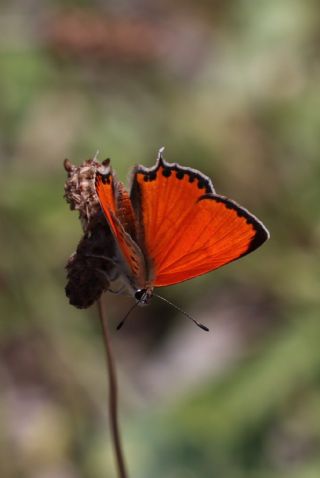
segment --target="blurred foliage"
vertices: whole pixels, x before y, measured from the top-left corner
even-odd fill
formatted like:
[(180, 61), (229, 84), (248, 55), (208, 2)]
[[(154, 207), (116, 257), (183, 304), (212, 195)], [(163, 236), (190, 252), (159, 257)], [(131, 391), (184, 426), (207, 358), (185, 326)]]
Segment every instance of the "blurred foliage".
[[(319, 17), (316, 0), (207, 1), (149, 2), (30, 1), (3, 2), (0, 7), (0, 102), (0, 311), (0, 475), (4, 477), (61, 478), (113, 476), (113, 461), (109, 439), (104, 354), (95, 310), (79, 311), (69, 306), (64, 294), (64, 265), (81, 235), (76, 215), (69, 212), (63, 197), (63, 158), (79, 163), (100, 151), (100, 158), (111, 157), (118, 175), (124, 179), (134, 163), (153, 164), (158, 148), (164, 144), (166, 160), (200, 169), (212, 178), (217, 191), (239, 201), (264, 221), (271, 231), (271, 240), (257, 252), (214, 273), (162, 291), (164, 295), (210, 326), (213, 333), (204, 335), (155, 298), (150, 307), (136, 310), (122, 331), (113, 336), (119, 371), (123, 437), (131, 477), (141, 477), (316, 478), (320, 472), (320, 338), (319, 307), (320, 102)], [(129, 298), (107, 296), (112, 331), (132, 303)]]

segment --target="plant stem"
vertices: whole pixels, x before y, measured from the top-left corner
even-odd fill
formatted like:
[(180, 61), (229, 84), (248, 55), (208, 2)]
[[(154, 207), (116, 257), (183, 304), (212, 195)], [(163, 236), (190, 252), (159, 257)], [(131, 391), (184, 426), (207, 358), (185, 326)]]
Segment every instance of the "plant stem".
[(117, 385), (115, 368), (111, 345), (110, 334), (108, 328), (107, 320), (103, 304), (102, 296), (98, 301), (99, 318), (101, 323), (104, 341), (108, 374), (109, 388), (109, 414), (111, 429), (111, 433), (115, 457), (118, 470), (118, 474), (119, 478), (128, 478), (125, 465), (120, 437), (118, 422), (118, 412), (117, 414), (118, 402)]

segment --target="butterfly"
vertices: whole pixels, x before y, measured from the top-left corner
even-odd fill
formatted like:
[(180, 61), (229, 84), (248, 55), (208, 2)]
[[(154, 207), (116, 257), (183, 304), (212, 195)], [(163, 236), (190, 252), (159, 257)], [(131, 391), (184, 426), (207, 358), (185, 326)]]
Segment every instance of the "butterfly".
[(269, 238), (269, 233), (265, 226), (255, 216), (235, 202), (223, 196), (216, 194), (211, 180), (198, 170), (165, 161), (162, 148), (159, 152), (156, 164), (149, 168), (139, 165), (133, 169), (129, 193), (122, 183), (118, 181), (108, 162), (103, 172), (96, 171), (95, 186), (99, 201), (116, 243), (118, 258), (118, 265), (130, 291), (140, 305), (149, 304), (155, 287), (167, 286), (191, 279), (214, 270), (255, 250)]

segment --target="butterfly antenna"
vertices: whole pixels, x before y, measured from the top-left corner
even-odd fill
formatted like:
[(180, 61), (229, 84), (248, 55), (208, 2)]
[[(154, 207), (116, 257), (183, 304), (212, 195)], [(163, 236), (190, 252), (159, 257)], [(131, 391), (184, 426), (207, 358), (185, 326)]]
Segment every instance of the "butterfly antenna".
[(124, 324), (126, 320), (129, 316), (130, 314), (133, 310), (139, 303), (140, 302), (136, 302), (129, 310), (124, 317), (117, 326), (116, 328), (117, 330), (121, 329)]
[(187, 318), (190, 320), (200, 328), (203, 330), (208, 332), (209, 330), (209, 328), (196, 320), (186, 312), (182, 309), (171, 302), (167, 299), (161, 296), (154, 293), (152, 295), (158, 298), (172, 306), (175, 309), (180, 312)]

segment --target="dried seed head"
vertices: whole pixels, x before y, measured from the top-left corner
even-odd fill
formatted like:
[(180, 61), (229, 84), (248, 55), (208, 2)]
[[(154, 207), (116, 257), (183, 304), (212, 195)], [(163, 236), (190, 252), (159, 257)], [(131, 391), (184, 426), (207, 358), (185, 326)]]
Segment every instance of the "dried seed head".
[(70, 206), (71, 210), (78, 210), (80, 220), (85, 233), (78, 244), (76, 252), (71, 255), (66, 266), (68, 283), (65, 290), (71, 304), (79, 308), (84, 308), (88, 307), (99, 298), (102, 293), (109, 288), (111, 282), (117, 278), (118, 272), (113, 261), (115, 254), (115, 244), (112, 233), (101, 209), (95, 188), (95, 179), (97, 170), (103, 174), (108, 173), (109, 165), (109, 160), (100, 163), (94, 159), (85, 161), (78, 167), (74, 165), (68, 160), (64, 160), (64, 167), (69, 175), (65, 184), (65, 197)]

